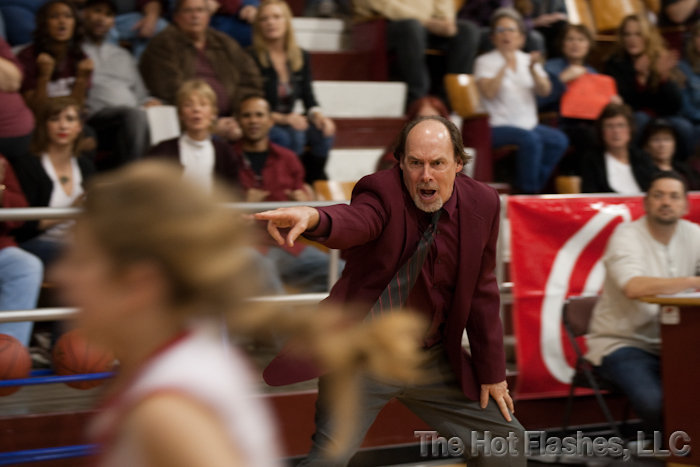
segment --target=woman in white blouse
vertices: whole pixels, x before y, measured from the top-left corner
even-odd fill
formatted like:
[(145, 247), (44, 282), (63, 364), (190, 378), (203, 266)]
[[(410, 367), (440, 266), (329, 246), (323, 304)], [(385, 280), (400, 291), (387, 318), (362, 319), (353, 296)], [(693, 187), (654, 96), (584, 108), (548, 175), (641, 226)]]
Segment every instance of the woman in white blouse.
[(551, 84), (541, 64), (538, 52), (527, 53), (520, 51), (525, 41), (525, 26), (519, 13), (511, 8), (500, 8), (493, 14), (491, 21), (492, 40), (496, 49), (478, 57), (475, 64), (475, 77), (492, 129), (492, 143), (494, 147), (517, 145), (517, 190), (526, 193), (540, 193), (568, 146), (568, 139), (564, 133), (556, 129), (539, 124), (535, 96), (547, 96), (551, 91)]
[(210, 189), (216, 175), (232, 185), (238, 185), (238, 172), (233, 153), (227, 142), (212, 135), (217, 116), (217, 98), (215, 92), (205, 81), (197, 79), (184, 82), (177, 92), (176, 101), (181, 126), (183, 131), (181, 136), (161, 142), (149, 150), (148, 156), (167, 158), (179, 162), (183, 169), (183, 175), (206, 189)]
[[(77, 149), (82, 131), (81, 110), (77, 100), (70, 97), (50, 98), (39, 112), (31, 148), (32, 153), (14, 161), (16, 174), (29, 205), (33, 207), (43, 207), (66, 208), (80, 205), (84, 196), (83, 184), (95, 171), (92, 161), (84, 156), (79, 156)], [(46, 264), (50, 264), (61, 250), (70, 221), (47, 219), (27, 222), (14, 234), (22, 248), (35, 254)]]
[(597, 122), (598, 132), (602, 145), (598, 148), (592, 150), (584, 156), (582, 178), (582, 191), (591, 193), (612, 192), (623, 194), (639, 194), (646, 192), (655, 169), (648, 154), (635, 147), (631, 143), (634, 126), (634, 116), (629, 106), (618, 104), (609, 104), (602, 112)]

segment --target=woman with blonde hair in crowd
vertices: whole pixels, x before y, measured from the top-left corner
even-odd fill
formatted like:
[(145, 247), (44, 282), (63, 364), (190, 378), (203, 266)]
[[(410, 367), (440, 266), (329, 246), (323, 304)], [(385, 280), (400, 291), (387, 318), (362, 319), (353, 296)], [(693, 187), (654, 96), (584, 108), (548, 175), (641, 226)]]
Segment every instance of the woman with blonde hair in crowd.
[[(48, 99), (38, 115), (34, 134), (30, 149), (32, 153), (13, 161), (15, 172), (30, 207), (49, 207), (62, 208), (78, 206), (82, 203), (84, 196), (84, 184), (95, 172), (94, 165), (89, 158), (78, 153), (83, 126), (80, 118), (81, 106), (72, 96)], [(53, 261), (63, 248), (70, 221), (54, 220), (42, 220), (38, 221), (27, 221), (15, 234), (20, 246), (39, 257), (47, 265)]]
[(635, 114), (635, 119), (638, 132), (634, 141), (638, 141), (639, 136), (651, 119), (655, 117), (663, 117), (671, 123), (678, 133), (681, 153), (688, 154), (693, 146), (692, 137), (692, 124), (680, 115), (682, 104), (681, 87), (682, 75), (677, 67), (678, 59), (675, 53), (667, 49), (659, 32), (643, 15), (634, 14), (625, 17), (618, 30), (618, 38), (615, 52), (605, 63), (604, 72), (615, 79), (618, 91), (624, 102), (631, 107)]
[[(263, 0), (259, 7), (257, 16), (253, 25), (253, 33), (251, 54), (258, 65), (263, 77), (265, 98), (269, 102), (275, 125), (269, 133), (272, 142), (288, 148), (300, 155), (309, 146), (309, 158), (304, 161), (308, 181), (325, 178), (324, 167), (334, 140), (335, 130), (335, 123), (324, 115), (315, 97), (312, 86), (312, 77), (309, 54), (297, 45), (291, 20), (292, 14), (286, 2), (282, 0)], [(305, 115), (294, 112), (295, 104), (300, 99), (304, 105)]]
[(211, 86), (201, 79), (195, 79), (183, 82), (176, 95), (176, 103), (182, 130), (181, 136), (160, 142), (148, 151), (147, 157), (164, 157), (179, 162), (183, 169), (184, 175), (207, 189), (211, 187), (215, 175), (236, 186), (238, 185), (238, 167), (232, 150), (228, 143), (216, 136), (212, 135), (217, 119), (217, 96)]
[[(245, 300), (252, 290), (245, 250), (248, 236), (243, 219), (224, 204), (232, 196), (214, 185), (211, 196), (199, 186), (182, 179), (179, 167), (160, 161), (140, 161), (97, 179), (89, 186), (89, 195), (74, 230), (74, 243), (54, 275), (67, 302), (80, 308), (76, 323), (87, 338), (114, 352), (119, 361), (119, 370), (91, 427), (91, 435), (100, 446), (98, 466), (162, 467), (235, 466), (264, 467), (283, 465), (266, 400), (257, 394), (246, 361), (226, 338), (226, 328), (236, 335), (283, 331), (300, 337), (306, 349), (343, 374), (353, 376), (359, 362), (387, 377), (413, 378), (422, 324), (395, 316), (359, 326), (339, 326), (339, 318), (319, 311), (290, 313), (283, 310), (255, 309)], [(344, 403), (352, 401), (343, 390), (352, 386), (351, 379), (344, 378), (339, 393)], [(384, 352), (367, 350), (380, 341)], [(343, 416), (352, 403), (337, 408)]]

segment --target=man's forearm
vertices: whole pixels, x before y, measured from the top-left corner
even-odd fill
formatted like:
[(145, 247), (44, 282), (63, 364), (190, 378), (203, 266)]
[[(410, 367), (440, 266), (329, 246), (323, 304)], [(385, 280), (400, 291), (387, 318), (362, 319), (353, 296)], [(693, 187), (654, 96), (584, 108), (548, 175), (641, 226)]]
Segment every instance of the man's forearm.
[(635, 299), (646, 296), (652, 296), (662, 294), (672, 294), (680, 292), (684, 290), (700, 287), (700, 277), (691, 276), (689, 277), (665, 278), (640, 276), (630, 279), (624, 287), (623, 291), (626, 297), (631, 299)]

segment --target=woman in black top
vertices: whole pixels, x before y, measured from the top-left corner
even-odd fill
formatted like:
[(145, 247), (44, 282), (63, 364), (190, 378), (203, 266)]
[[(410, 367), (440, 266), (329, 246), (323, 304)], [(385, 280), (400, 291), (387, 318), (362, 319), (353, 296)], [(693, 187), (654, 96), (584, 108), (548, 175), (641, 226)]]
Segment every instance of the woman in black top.
[[(270, 133), (271, 142), (289, 148), (300, 156), (308, 144), (310, 157), (305, 163), (308, 181), (325, 177), (322, 170), (334, 140), (335, 126), (331, 119), (323, 115), (313, 93), (311, 73), (308, 54), (297, 46), (291, 23), (291, 11), (284, 0), (265, 0), (261, 3), (253, 28), (253, 44), (251, 52), (260, 69), (263, 79), (265, 96), (269, 103), (275, 125)], [(295, 104), (299, 99), (303, 102), (305, 114), (294, 113)]]
[[(82, 128), (80, 117), (80, 107), (77, 101), (70, 97), (48, 99), (38, 116), (31, 149), (33, 154), (28, 154), (13, 161), (16, 174), (29, 205), (33, 207), (53, 207), (62, 208), (78, 206), (82, 203), (84, 196), (83, 184), (94, 174), (95, 170), (91, 160), (84, 156), (78, 157), (76, 149), (80, 139)], [(70, 221), (44, 219), (39, 221), (28, 221), (14, 234), (21, 247), (39, 257), (45, 264), (49, 264), (62, 249)]]

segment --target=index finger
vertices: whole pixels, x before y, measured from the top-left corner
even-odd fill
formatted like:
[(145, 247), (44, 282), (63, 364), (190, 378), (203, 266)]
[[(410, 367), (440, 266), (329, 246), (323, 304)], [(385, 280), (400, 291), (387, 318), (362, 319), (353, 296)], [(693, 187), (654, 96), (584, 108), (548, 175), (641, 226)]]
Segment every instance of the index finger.
[(279, 214), (274, 211), (276, 210), (267, 210), (269, 211), (264, 211), (256, 213), (253, 215), (255, 219), (262, 220), (270, 220), (277, 219)]

